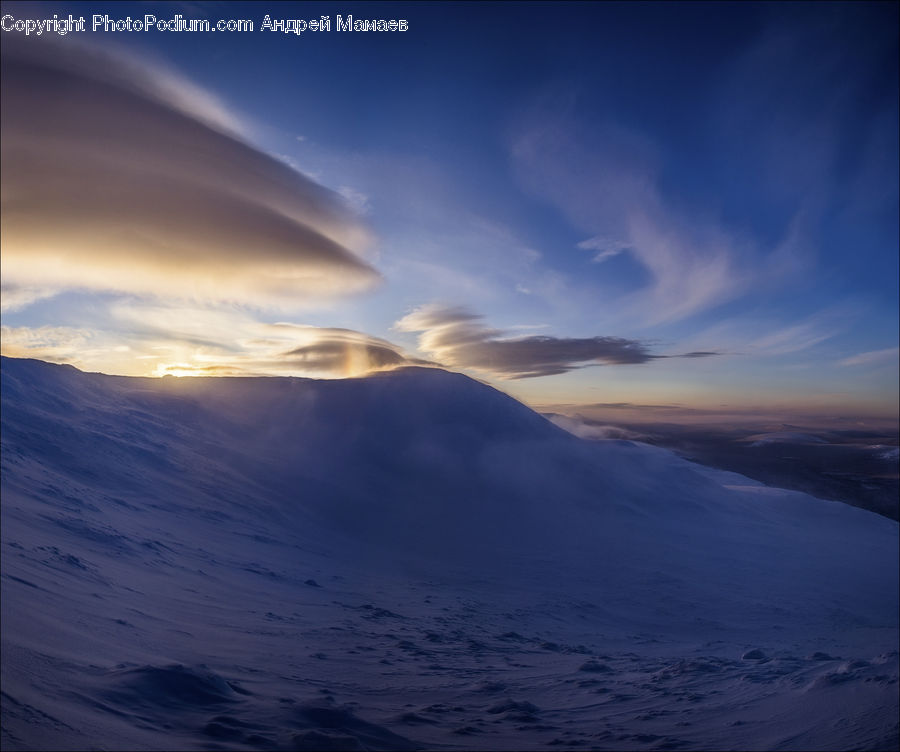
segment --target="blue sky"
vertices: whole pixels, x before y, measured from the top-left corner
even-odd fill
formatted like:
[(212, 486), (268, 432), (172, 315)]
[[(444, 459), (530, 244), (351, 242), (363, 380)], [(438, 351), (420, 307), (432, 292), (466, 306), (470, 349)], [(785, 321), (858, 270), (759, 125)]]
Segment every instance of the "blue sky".
[[(18, 19), (65, 13), (254, 20), (254, 33), (83, 33), (40, 46), (18, 35), (12, 55), (38, 55), (82, 76), (65, 84), (90, 92), (48, 105), (29, 83), (37, 74), (4, 62), (4, 78), (22, 75), (20, 119), (4, 117), (4, 151), (33, 154), (4, 171), (4, 186), (41, 193), (56, 180), (110, 181), (121, 209), (97, 208), (86, 193), (68, 227), (88, 216), (80, 243), (39, 230), (40, 211), (4, 207), (4, 353), (62, 360), (92, 370), (134, 374), (220, 372), (340, 375), (415, 361), (437, 362), (490, 381), (531, 403), (627, 402), (755, 409), (787, 407), (825, 414), (896, 414), (898, 377), (898, 5), (890, 3), (701, 4), (597, 3), (320, 4), (316, 3), (6, 4), (2, 9)], [(186, 178), (136, 134), (125, 99), (97, 94), (115, 60), (127, 60), (121, 84), (138, 92), (136, 81), (159, 81), (159, 101), (253, 148), (251, 154), (190, 127), (192, 173)], [(405, 33), (345, 32), (286, 34), (258, 30), (266, 13), (276, 20), (341, 15), (408, 20)], [(262, 205), (301, 224), (329, 243), (294, 257), (256, 210)], [(73, 157), (59, 169), (38, 137), (84, 155), (106, 148), (115, 167)], [(91, 237), (113, 216), (123, 233), (103, 254)], [(163, 220), (192, 201), (202, 203), (210, 223)], [(310, 179), (290, 186), (266, 166), (266, 154)], [(165, 259), (139, 247), (146, 227), (157, 227), (153, 243), (179, 248)], [(204, 185), (231, 186), (224, 204), (190, 187), (209, 171)], [(71, 244), (65, 264), (35, 260), (49, 244)], [(63, 124), (73, 117), (85, 130), (54, 125), (31, 128), (26, 117)], [(148, 163), (162, 176), (151, 192), (145, 177)], [(240, 169), (269, 173), (259, 187)], [(255, 211), (228, 203), (239, 192)], [(282, 274), (276, 286), (254, 266)], [(173, 130), (185, 124), (158, 113)], [(158, 215), (141, 213), (158, 199)]]

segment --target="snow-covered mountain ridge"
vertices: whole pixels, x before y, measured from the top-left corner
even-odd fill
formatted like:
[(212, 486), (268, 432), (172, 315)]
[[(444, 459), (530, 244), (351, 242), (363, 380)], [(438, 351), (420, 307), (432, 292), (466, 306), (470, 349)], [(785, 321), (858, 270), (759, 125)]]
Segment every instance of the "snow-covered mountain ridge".
[(574, 437), (500, 392), (458, 374), (418, 367), (339, 381), (276, 378), (144, 379), (87, 374), (67, 366), (2, 358), (3, 748), (193, 748), (266, 749), (472, 747), (741, 748), (878, 746), (897, 738), (898, 524), (863, 510), (765, 487), (745, 478), (693, 465), (664, 450), (625, 441), (588, 442)]

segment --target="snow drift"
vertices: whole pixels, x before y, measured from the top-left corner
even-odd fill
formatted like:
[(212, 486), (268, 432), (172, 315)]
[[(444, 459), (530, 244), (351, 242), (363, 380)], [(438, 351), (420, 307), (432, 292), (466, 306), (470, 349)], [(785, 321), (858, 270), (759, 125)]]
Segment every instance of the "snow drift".
[(288, 378), (142, 379), (82, 373), (72, 367), (4, 358), (2, 364), (3, 748), (81, 749), (88, 745), (134, 749), (357, 749), (577, 747), (628, 748), (828, 748), (897, 746), (898, 525), (877, 515), (691, 464), (664, 450), (621, 440), (588, 442), (567, 433), (505, 395), (459, 374), (417, 367), (337, 382)]

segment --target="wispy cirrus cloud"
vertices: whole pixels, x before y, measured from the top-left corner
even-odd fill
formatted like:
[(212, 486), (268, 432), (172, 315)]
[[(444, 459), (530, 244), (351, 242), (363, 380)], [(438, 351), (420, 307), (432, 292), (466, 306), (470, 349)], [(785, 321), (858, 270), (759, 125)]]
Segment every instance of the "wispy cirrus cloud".
[(625, 251), (630, 247), (628, 243), (608, 237), (600, 236), (594, 236), (578, 243), (577, 247), (584, 250), (592, 250), (596, 252), (592, 259), (593, 262), (599, 263), (620, 254)]
[(713, 352), (698, 352), (676, 356), (653, 354), (646, 343), (635, 340), (609, 336), (570, 338), (539, 335), (509, 338), (505, 332), (485, 326), (482, 316), (462, 307), (445, 307), (433, 304), (418, 307), (394, 324), (399, 331), (419, 332), (419, 349), (441, 363), (454, 368), (469, 368), (503, 379), (520, 379), (554, 375), (593, 365), (630, 365), (646, 363), (656, 359), (671, 357), (704, 357), (718, 354)]
[(852, 328), (860, 315), (859, 303), (835, 303), (801, 318), (784, 319), (770, 315), (748, 316), (723, 320), (686, 339), (683, 344), (700, 352), (715, 348), (718, 353), (742, 356), (751, 356), (755, 359), (768, 359), (821, 350), (820, 345), (829, 344)]
[(26, 308), (37, 301), (51, 297), (57, 294), (60, 290), (44, 286), (22, 286), (4, 281), (0, 288), (0, 312), (12, 312)]
[(747, 347), (751, 352), (768, 355), (781, 355), (793, 353), (809, 349), (833, 337), (840, 331), (840, 327), (824, 328), (822, 320), (814, 319), (784, 327), (759, 337), (748, 343)]
[(580, 248), (599, 251), (592, 260), (603, 261), (627, 250), (650, 273), (650, 285), (632, 295), (625, 304), (632, 315), (653, 324), (681, 319), (732, 299), (744, 292), (753, 274), (742, 262), (742, 241), (704, 217), (683, 216), (658, 188), (662, 159), (657, 145), (634, 129), (627, 129), (608, 120), (587, 130), (577, 117), (573, 96), (555, 94), (538, 101), (521, 122), (513, 138), (511, 151), (516, 172), (525, 189), (559, 207), (575, 226), (594, 235), (578, 244)]
[(234, 131), (240, 126), (214, 98), (183, 81), (125, 56), (65, 42), (6, 39), (2, 51), (3, 164), (2, 179), (2, 271), (4, 283), (22, 289), (94, 289), (194, 300), (237, 302), (270, 308), (299, 309), (312, 298), (355, 292), (373, 286), (381, 276), (361, 257), (369, 236), (343, 198), (255, 148)]
[(864, 352), (841, 360), (837, 363), (842, 366), (861, 366), (874, 367), (893, 364), (897, 365), (900, 354), (900, 348), (894, 347), (873, 351)]
[[(895, 243), (895, 234), (884, 233), (886, 210), (896, 206), (896, 97), (889, 94), (897, 78), (883, 63), (897, 52), (894, 27), (875, 28), (870, 13), (843, 5), (824, 15), (769, 11), (761, 14), (761, 27), (724, 56), (715, 76), (697, 74), (692, 88), (679, 91), (670, 122), (664, 111), (631, 91), (622, 92), (600, 72), (537, 92), (512, 128), (509, 143), (513, 170), (524, 190), (560, 210), (575, 230), (591, 235), (577, 246), (597, 252), (593, 261), (606, 261), (627, 252), (649, 275), (638, 291), (623, 293), (615, 306), (635, 320), (654, 325), (683, 320), (756, 293), (795, 295), (798, 287), (807, 295), (820, 270), (840, 259), (837, 238), (850, 238), (844, 211), (868, 215), (875, 229), (859, 242), (858, 252), (875, 259), (884, 243)], [(615, 270), (609, 270), (604, 281), (616, 282)]]

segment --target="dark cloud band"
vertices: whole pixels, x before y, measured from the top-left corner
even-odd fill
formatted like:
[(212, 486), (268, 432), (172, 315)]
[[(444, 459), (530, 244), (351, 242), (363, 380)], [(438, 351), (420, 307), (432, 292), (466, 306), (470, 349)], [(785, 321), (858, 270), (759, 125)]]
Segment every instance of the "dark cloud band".
[(500, 331), (486, 327), (482, 322), (482, 317), (463, 308), (424, 306), (407, 315), (397, 323), (397, 328), (404, 331), (420, 332), (419, 343), (421, 349), (443, 363), (455, 367), (476, 369), (507, 380), (554, 375), (593, 365), (614, 365), (639, 364), (666, 357), (703, 357), (716, 353), (698, 352), (682, 356), (668, 356), (652, 354), (645, 343), (620, 337), (600, 336), (585, 338), (562, 338), (547, 336), (508, 338)]

